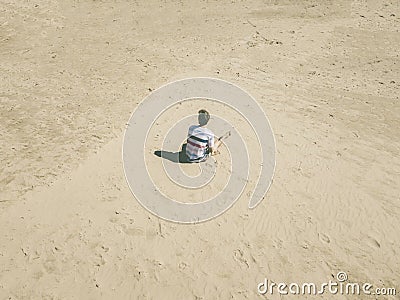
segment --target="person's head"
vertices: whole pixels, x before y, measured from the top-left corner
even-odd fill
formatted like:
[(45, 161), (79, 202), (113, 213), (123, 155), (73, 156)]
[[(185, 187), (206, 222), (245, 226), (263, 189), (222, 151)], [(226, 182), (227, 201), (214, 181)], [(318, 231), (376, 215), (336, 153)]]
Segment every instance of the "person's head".
[(209, 112), (203, 109), (201, 109), (200, 111), (199, 109), (198, 121), (200, 126), (205, 126), (208, 122), (210, 120), (210, 116)]

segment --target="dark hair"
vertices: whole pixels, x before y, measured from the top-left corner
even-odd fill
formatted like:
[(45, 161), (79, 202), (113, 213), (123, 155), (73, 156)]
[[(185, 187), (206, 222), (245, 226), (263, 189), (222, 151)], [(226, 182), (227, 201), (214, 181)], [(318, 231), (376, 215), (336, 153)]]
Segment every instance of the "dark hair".
[(198, 120), (201, 126), (206, 125), (210, 119), (210, 115), (209, 112), (204, 109), (200, 109), (198, 113), (199, 113)]

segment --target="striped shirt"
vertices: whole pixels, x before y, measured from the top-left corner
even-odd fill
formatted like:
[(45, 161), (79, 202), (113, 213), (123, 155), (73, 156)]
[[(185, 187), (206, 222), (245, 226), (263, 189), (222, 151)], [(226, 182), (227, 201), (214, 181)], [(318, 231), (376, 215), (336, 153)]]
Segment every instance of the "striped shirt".
[(189, 160), (197, 160), (205, 157), (209, 150), (209, 148), (214, 146), (214, 135), (212, 131), (207, 128), (201, 127), (198, 125), (191, 125), (188, 131), (188, 135), (186, 149), (186, 154)]

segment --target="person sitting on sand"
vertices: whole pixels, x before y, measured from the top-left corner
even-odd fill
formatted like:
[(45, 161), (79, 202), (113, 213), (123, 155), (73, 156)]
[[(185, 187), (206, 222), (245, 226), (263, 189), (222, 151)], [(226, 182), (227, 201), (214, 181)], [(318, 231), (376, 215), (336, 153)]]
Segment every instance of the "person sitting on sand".
[(218, 154), (218, 147), (222, 144), (222, 140), (230, 135), (230, 132), (219, 138), (217, 138), (215, 142), (215, 137), (213, 133), (210, 129), (206, 128), (206, 126), (210, 119), (210, 115), (208, 111), (201, 109), (198, 113), (198, 119), (199, 125), (193, 125), (189, 127), (186, 148), (186, 154), (188, 162), (201, 162), (206, 161), (209, 155), (213, 155)]

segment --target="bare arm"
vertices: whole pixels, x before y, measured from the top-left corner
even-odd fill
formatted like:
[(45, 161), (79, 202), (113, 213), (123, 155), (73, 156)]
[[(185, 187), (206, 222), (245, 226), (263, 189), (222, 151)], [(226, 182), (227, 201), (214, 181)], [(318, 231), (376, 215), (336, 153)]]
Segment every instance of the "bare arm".
[(228, 138), (231, 134), (231, 132), (229, 131), (220, 137), (219, 138), (215, 136), (214, 137), (215, 140), (214, 145), (213, 147), (209, 147), (209, 153), (212, 155), (220, 154), (219, 153), (218, 149), (222, 143), (222, 140)]

